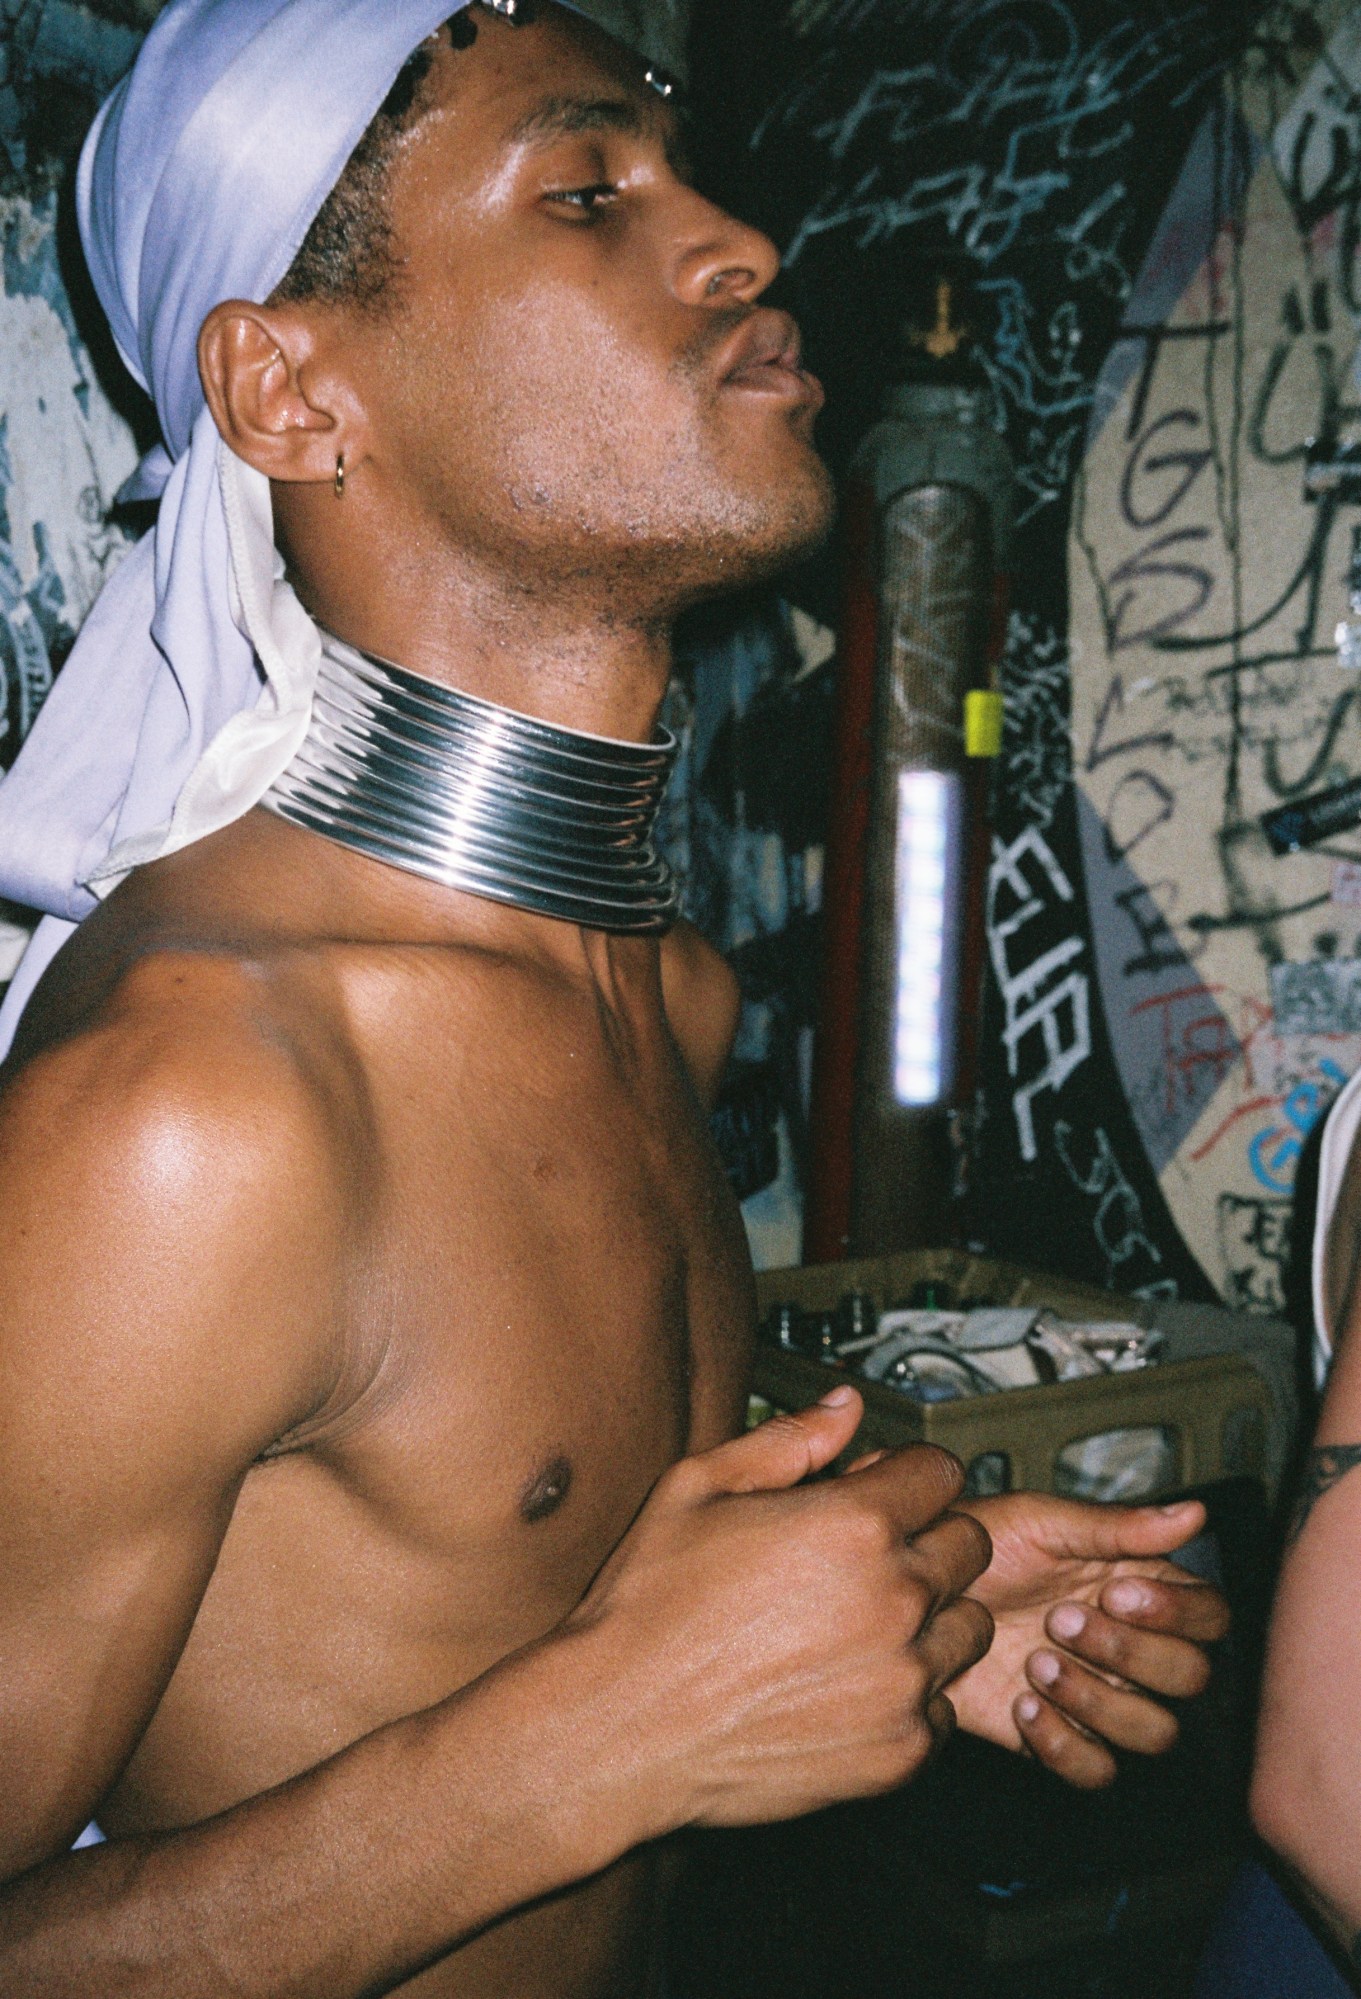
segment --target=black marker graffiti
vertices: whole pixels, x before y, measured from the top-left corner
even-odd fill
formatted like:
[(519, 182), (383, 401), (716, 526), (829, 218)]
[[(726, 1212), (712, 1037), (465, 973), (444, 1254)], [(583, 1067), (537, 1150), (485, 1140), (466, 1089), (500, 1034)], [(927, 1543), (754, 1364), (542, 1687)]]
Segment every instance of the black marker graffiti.
[(1054, 1124), (1054, 1142), (1057, 1155), (1073, 1186), (1095, 1203), (1091, 1218), (1092, 1231), (1105, 1264), (1105, 1280), (1110, 1287), (1128, 1288), (1126, 1266), (1141, 1257), (1156, 1267), (1162, 1263), (1162, 1254), (1147, 1232), (1140, 1200), (1118, 1160), (1105, 1128), (1097, 1127), (1091, 1138), (1092, 1154), (1085, 1165), (1078, 1163), (1073, 1126), (1062, 1118)]
[[(804, 324), (810, 358), (830, 389), (820, 440), (835, 470), (844, 471), (900, 365), (898, 330), (910, 290), (935, 261), (962, 267), (996, 414), (1016, 464), (1019, 494), (1013, 611), (1001, 672), (1008, 708), (992, 798), (995, 830), (982, 1039), (984, 1121), (979, 1142), (977, 1231), (1001, 1253), (1033, 1256), (1037, 1220), (1063, 1266), (1106, 1280), (1111, 1266), (1089, 1223), (1103, 1196), (1082, 1191), (1072, 1173), (1091, 1180), (1104, 1132), (1162, 1263), (1136, 1246), (1120, 1270), (1123, 1285), (1205, 1290), (1180, 1244), (1111, 1071), (1100, 1013), (1091, 1003), (1092, 949), (1081, 881), (1068, 735), (1067, 518), (1095, 411), (1097, 384), (1165, 204), (1223, 67), (1250, 39), (1255, 0), (1155, 0), (1135, 11), (1115, 0), (774, 0), (698, 0), (697, 51), (722, 43), (735, 9), (758, 63), (738, 78), (711, 64), (714, 82), (748, 137), (721, 192), (770, 231), (786, 254), (786, 299)], [(1176, 333), (1158, 324), (1128, 334), (1130, 367), (1146, 384), (1124, 496), (1135, 541), (1106, 564), (1136, 563), (1110, 587), (1125, 632), (1179, 609), (1155, 592), (1179, 589), (1183, 620), (1167, 634), (1195, 633), (1221, 606), (1198, 603), (1214, 543), (1212, 438), (1182, 417), (1195, 398), (1165, 396), (1157, 363)], [(1130, 671), (1080, 760), (1093, 753), (1119, 789), (1106, 833), (1111, 849), (1136, 863), (1160, 842), (1180, 807), (1158, 740), (1124, 748), (1126, 740), (1174, 733), (1161, 709), (1155, 724), (1141, 722)], [(1150, 931), (1146, 902), (1127, 915), (1130, 959), (1171, 956), (1184, 968), (1189, 941)], [(1230, 315), (1214, 308), (1195, 336), (1205, 351), (1232, 332)], [(819, 614), (830, 622), (837, 583), (830, 564), (816, 572)], [(1161, 535), (1201, 527), (1212, 536), (1152, 547)], [(1149, 576), (1147, 564), (1184, 564), (1191, 576)], [(1068, 1126), (1068, 1165), (1055, 1148), (1055, 1121)]]

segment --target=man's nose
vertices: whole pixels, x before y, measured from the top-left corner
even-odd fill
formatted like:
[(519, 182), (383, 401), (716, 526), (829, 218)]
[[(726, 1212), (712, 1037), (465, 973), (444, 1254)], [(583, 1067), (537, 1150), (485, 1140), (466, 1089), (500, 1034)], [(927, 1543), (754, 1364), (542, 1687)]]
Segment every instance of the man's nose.
[(688, 219), (687, 241), (681, 251), (676, 274), (676, 292), (687, 303), (752, 301), (769, 287), (780, 270), (780, 255), (773, 242), (759, 230), (738, 220), (696, 194), (693, 198), (695, 213)]

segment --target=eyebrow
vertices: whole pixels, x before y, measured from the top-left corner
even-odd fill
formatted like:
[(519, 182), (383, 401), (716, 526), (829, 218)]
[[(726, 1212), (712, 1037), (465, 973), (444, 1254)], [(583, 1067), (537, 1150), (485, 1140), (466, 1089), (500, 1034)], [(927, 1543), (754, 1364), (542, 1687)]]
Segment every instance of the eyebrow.
[(596, 98), (561, 96), (545, 99), (518, 120), (505, 137), (507, 147), (545, 148), (562, 139), (587, 133), (612, 131), (643, 138), (654, 132), (659, 136), (667, 161), (680, 179), (690, 179), (691, 165), (683, 126), (675, 114), (625, 98)]
[(590, 132), (618, 131), (641, 136), (647, 123), (638, 105), (627, 99), (592, 99), (576, 97), (556, 97), (544, 100), (515, 123), (507, 136), (508, 145), (548, 145), (561, 138)]

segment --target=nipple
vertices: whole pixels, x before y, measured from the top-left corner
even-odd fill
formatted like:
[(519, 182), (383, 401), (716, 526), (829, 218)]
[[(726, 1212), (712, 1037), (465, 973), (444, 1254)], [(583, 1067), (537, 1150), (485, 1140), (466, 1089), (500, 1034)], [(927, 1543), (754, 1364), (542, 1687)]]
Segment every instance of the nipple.
[(523, 1491), (520, 1501), (520, 1515), (529, 1524), (545, 1519), (557, 1511), (567, 1498), (572, 1482), (572, 1467), (565, 1457), (557, 1456), (537, 1473)]

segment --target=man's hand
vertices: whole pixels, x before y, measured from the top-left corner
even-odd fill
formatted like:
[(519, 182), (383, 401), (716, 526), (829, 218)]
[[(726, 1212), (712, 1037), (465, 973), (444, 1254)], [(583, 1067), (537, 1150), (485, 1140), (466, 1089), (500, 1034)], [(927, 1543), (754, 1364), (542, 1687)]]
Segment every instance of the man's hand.
[(1150, 1694), (1184, 1699), (1204, 1690), (1210, 1669), (1203, 1647), (1226, 1636), (1229, 1616), (1222, 1595), (1162, 1559), (1202, 1530), (1205, 1510), (1193, 1501), (1167, 1507), (1124, 1508), (1077, 1503), (1034, 1492), (967, 1503), (969, 1512), (986, 1526), (994, 1548), (992, 1564), (972, 1590), (993, 1614), (997, 1631), (990, 1653), (950, 1689), (962, 1728), (1013, 1749), (1025, 1749), (1075, 1787), (1098, 1788), (1110, 1783), (1118, 1770), (1110, 1747), (1156, 1755), (1170, 1748), (1179, 1731), (1175, 1717)]
[(805, 1486), (800, 1481), (829, 1464), (851, 1439), (863, 1409), (858, 1395), (844, 1387), (816, 1406), (679, 1464), (666, 1474), (568, 1626), (595, 1656), (594, 1671), (618, 1689), (620, 1737), (641, 1749), (638, 1839), (688, 1823), (735, 1825), (793, 1817), (839, 1800), (885, 1792), (913, 1776), (954, 1724), (945, 1688), (985, 1653), (993, 1630), (988, 1611), (964, 1594), (990, 1560), (987, 1534), (967, 1515), (945, 1512), (962, 1488), (958, 1460), (926, 1445), (888, 1454), (860, 1476)]

